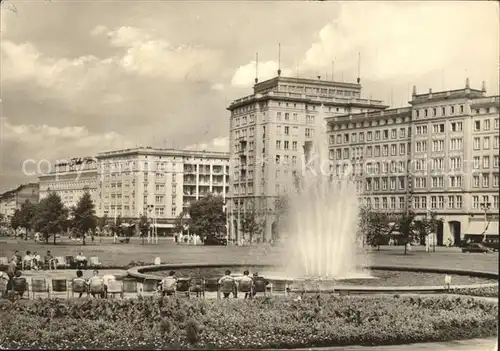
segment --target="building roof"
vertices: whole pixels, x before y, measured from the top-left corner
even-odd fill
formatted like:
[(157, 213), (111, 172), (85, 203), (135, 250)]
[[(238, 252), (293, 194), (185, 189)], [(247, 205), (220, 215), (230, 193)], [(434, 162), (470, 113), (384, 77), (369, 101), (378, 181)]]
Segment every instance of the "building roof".
[(415, 105), (429, 102), (434, 101), (449, 100), (464, 99), (473, 99), (480, 98), (485, 96), (485, 92), (481, 90), (466, 88), (462, 89), (435, 92), (430, 91), (424, 94), (416, 94), (412, 96), (412, 100), (408, 102), (411, 105)]
[(254, 86), (254, 92), (257, 93), (261, 91), (278, 85), (278, 83), (300, 84), (307, 85), (314, 85), (323, 87), (328, 88), (347, 88), (355, 90), (361, 90), (362, 87), (361, 84), (355, 83), (340, 82), (336, 81), (306, 78), (292, 77), (277, 76), (270, 79), (260, 82), (256, 83)]
[(132, 148), (120, 150), (115, 150), (106, 152), (102, 152), (97, 155), (97, 159), (113, 158), (117, 156), (136, 155), (146, 155), (167, 156), (190, 157), (210, 158), (229, 159), (229, 152), (202, 151), (188, 150), (169, 149), (146, 147), (139, 147), (137, 148)]
[(28, 183), (20, 185), (14, 189), (9, 190), (1, 194), (0, 195), (0, 199), (7, 198), (12, 196), (16, 196), (14, 195), (21, 190), (26, 187), (37, 187), (40, 185), (37, 183)]
[(353, 114), (348, 114), (330, 117), (326, 118), (327, 122), (334, 124), (338, 124), (345, 123), (367, 121), (385, 118), (403, 118), (411, 116), (411, 107), (401, 107), (399, 108), (388, 109), (377, 111), (365, 112)]

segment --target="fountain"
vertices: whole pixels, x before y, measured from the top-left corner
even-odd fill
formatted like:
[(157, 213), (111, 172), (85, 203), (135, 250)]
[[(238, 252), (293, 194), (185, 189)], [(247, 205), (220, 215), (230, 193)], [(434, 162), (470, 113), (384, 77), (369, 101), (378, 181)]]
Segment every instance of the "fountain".
[(316, 119), (316, 134), (313, 142), (304, 148), (304, 161), (302, 165), (302, 174), (294, 186), (288, 187), (288, 192), (290, 215), (288, 219), (286, 241), (283, 262), (286, 266), (281, 269), (289, 277), (301, 277), (333, 280), (360, 278), (369, 278), (369, 274), (362, 268), (367, 266), (366, 258), (357, 240), (359, 213), (359, 205), (355, 183), (351, 178), (350, 163), (341, 175), (335, 175), (335, 166), (329, 158), (328, 139), (323, 105)]

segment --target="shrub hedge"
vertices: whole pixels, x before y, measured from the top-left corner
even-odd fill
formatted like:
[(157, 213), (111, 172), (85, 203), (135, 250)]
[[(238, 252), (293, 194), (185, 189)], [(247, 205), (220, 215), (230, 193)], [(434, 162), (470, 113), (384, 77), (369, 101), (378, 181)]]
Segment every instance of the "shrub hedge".
[(0, 303), (0, 348), (21, 349), (183, 349), (189, 348), (212, 349), (223, 349), (290, 348), (341, 345), (368, 345), (399, 344), (496, 336), (498, 317), (498, 304), (477, 301), (471, 298), (423, 297), (391, 296), (347, 297), (305, 297), (301, 300), (277, 297), (266, 297), (249, 300), (237, 299), (218, 300), (161, 298), (118, 299), (106, 300), (94, 299), (42, 300)]

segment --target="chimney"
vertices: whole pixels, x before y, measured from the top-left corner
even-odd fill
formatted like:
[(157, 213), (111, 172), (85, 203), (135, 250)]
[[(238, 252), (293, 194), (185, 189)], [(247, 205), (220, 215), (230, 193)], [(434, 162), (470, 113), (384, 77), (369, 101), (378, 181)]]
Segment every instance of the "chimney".
[(433, 89), (429, 88), (429, 99), (432, 98), (432, 90)]
[(482, 86), (481, 91), (484, 93), (486, 93), (486, 82), (484, 81), (482, 81)]
[(413, 97), (415, 97), (417, 94), (417, 90), (416, 85), (413, 85), (412, 96)]
[(466, 89), (470, 89), (470, 82), (468, 76), (466, 79), (465, 87)]

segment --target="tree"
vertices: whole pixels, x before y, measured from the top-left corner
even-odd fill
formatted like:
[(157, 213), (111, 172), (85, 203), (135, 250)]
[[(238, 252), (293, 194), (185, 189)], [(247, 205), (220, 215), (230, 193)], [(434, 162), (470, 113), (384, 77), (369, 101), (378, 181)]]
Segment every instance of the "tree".
[(123, 221), (120, 214), (115, 219), (115, 220), (111, 228), (113, 235), (121, 236), (123, 231), (121, 230), (123, 229), (122, 226)]
[(73, 217), (72, 224), (72, 228), (76, 230), (82, 237), (83, 245), (85, 245), (86, 234), (90, 231), (93, 233), (95, 231), (97, 224), (97, 219), (95, 215), (95, 206), (92, 200), (90, 193), (86, 190), (79, 200), (76, 206), (71, 210)]
[(144, 244), (144, 238), (147, 236), (150, 229), (150, 224), (146, 215), (141, 215), (139, 219), (138, 226), (139, 232), (142, 239), (142, 244)]
[(191, 203), (188, 209), (188, 213), (190, 217), (188, 223), (191, 233), (199, 235), (202, 239), (207, 236), (216, 236), (226, 232), (226, 216), (223, 210), (224, 202), (222, 197), (210, 194), (200, 199)]
[(16, 232), (17, 230), (21, 225), (21, 213), (19, 209), (16, 209), (12, 217), (11, 216), (10, 224), (11, 228)]
[[(276, 235), (276, 233), (280, 233), (285, 227), (290, 206), (289, 202), (290, 200), (287, 196), (281, 195), (276, 198), (275, 203), (275, 219), (273, 231), (273, 235)], [(273, 237), (274, 240), (278, 238)]]
[(52, 192), (45, 198), (41, 200), (37, 207), (37, 210), (34, 221), (36, 230), (42, 233), (47, 243), (48, 243), (50, 235), (54, 236), (53, 240), (54, 246), (56, 243), (56, 234), (64, 230), (66, 219), (67, 221), (68, 211), (64, 206), (59, 195), (54, 192)]
[(183, 211), (176, 217), (175, 222), (175, 230), (177, 233), (184, 234), (187, 226), (189, 222), (189, 220), (187, 217), (188, 213), (184, 211)]
[(19, 225), (20, 227), (25, 229), (25, 240), (28, 240), (28, 235), (34, 227), (34, 219), (36, 214), (37, 208), (37, 206), (27, 201), (27, 202), (23, 204), (20, 211), (19, 212)]
[(106, 214), (105, 214), (97, 220), (97, 225), (102, 236), (102, 232), (103, 233), (108, 221), (108, 218)]
[(403, 240), (404, 246), (404, 254), (407, 255), (407, 247), (409, 243), (413, 242), (418, 235), (418, 229), (415, 220), (416, 215), (413, 211), (409, 211), (398, 216), (396, 223), (397, 228)]
[(373, 246), (377, 246), (377, 250), (380, 250), (380, 245), (386, 241), (385, 239), (394, 232), (397, 224), (394, 218), (388, 214), (383, 212), (375, 211), (368, 207), (361, 207), (359, 231), (363, 238), (363, 242)]
[(245, 234), (249, 235), (250, 242), (252, 242), (254, 235), (262, 234), (263, 228), (263, 222), (259, 220), (257, 215), (255, 209), (245, 211), (241, 219), (241, 231)]
[(435, 234), (439, 225), (442, 221), (442, 219), (437, 218), (437, 214), (435, 211), (431, 211), (425, 218), (419, 220), (415, 220), (415, 227), (414, 229), (418, 234), (422, 243), (424, 239), (426, 243), (430, 234)]

